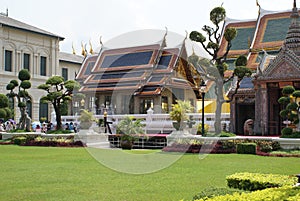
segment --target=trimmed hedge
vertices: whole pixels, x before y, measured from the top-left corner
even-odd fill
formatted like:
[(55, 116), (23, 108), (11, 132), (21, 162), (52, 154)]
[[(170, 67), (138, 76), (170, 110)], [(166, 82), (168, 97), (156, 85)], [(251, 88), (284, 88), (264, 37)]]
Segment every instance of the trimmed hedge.
[(297, 182), (297, 178), (286, 175), (272, 174), (246, 173), (248, 172), (244, 173), (237, 173), (226, 177), (228, 187), (233, 188), (249, 191), (253, 191), (260, 190), (273, 187), (292, 186), (296, 184)]
[(246, 201), (259, 201), (263, 200), (278, 201), (282, 201), (284, 200), (289, 201), (293, 201), (300, 200), (300, 187), (281, 187), (279, 188), (271, 188), (263, 190), (261, 190), (250, 193), (242, 192), (244, 193), (235, 193), (231, 195), (226, 195), (218, 196), (211, 198), (205, 198), (197, 200), (198, 201), (235, 201), (239, 200)]
[(236, 149), (238, 154), (256, 154), (256, 143), (239, 143), (241, 144), (237, 144), (237, 149)]
[(240, 192), (239, 190), (227, 188), (213, 187), (209, 187), (207, 188), (206, 188), (199, 193), (194, 196), (193, 199), (193, 200), (204, 199), (212, 198), (216, 196), (224, 195), (228, 194), (232, 194), (236, 192)]

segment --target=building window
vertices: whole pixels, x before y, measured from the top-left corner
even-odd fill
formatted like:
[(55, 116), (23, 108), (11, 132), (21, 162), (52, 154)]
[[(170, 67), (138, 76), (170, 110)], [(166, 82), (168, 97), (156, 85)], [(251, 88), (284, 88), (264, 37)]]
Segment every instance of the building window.
[(90, 97), (89, 102), (89, 107), (91, 111), (93, 111), (95, 106), (95, 97)]
[(23, 68), (28, 70), (29, 72), (30, 68), (30, 54), (28, 54), (24, 53), (23, 57), (24, 59), (23, 64)]
[(185, 100), (184, 97), (184, 90), (182, 89), (173, 88), (172, 91), (173, 101), (172, 99), (173, 104), (176, 104), (176, 100)]
[(11, 73), (12, 69), (12, 51), (6, 50), (5, 51), (5, 71), (10, 71)]
[(146, 114), (148, 109), (151, 108), (153, 108), (154, 102), (152, 98), (149, 98), (145, 99), (141, 99), (140, 102), (140, 114)]
[(105, 103), (104, 104), (107, 109), (111, 104), (111, 96), (105, 96)]
[(46, 76), (46, 69), (47, 71), (46, 64), (46, 57), (42, 56), (40, 58), (40, 75), (42, 76)]
[(166, 96), (162, 96), (161, 104), (162, 110), (164, 113), (168, 113), (169, 112), (168, 97)]
[(44, 103), (40, 102), (39, 107), (39, 119), (41, 120), (42, 118), (46, 118), (47, 121), (48, 119), (48, 103)]
[(62, 76), (66, 82), (67, 79), (68, 81), (68, 69), (66, 68), (62, 68)]
[(133, 114), (134, 112), (134, 97), (129, 95), (123, 95), (122, 97), (121, 110), (121, 114)]

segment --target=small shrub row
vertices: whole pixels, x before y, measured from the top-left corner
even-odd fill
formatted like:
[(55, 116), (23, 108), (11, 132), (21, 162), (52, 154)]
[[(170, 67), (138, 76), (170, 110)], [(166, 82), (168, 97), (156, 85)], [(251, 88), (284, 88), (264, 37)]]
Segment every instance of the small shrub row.
[(48, 138), (37, 136), (39, 137), (33, 137), (29, 135), (24, 135), (26, 136), (15, 136), (15, 137), (11, 139), (12, 144), (24, 146), (45, 146), (64, 147), (80, 147), (84, 146), (82, 142), (80, 141), (74, 141), (74, 140), (73, 136), (72, 136), (68, 138)]
[(258, 201), (263, 200), (278, 201), (282, 201), (284, 200), (289, 201), (293, 201), (300, 200), (300, 187), (281, 187), (279, 188), (271, 188), (257, 191), (249, 193), (245, 192), (241, 193), (226, 194), (226, 195), (217, 196), (210, 198), (204, 198), (196, 200), (198, 201), (235, 201), (239, 200), (246, 201), (254, 201), (254, 200)]
[[(282, 136), (281, 134), (280, 138), (300, 138), (300, 132), (290, 132), (292, 133), (286, 132), (282, 132)], [(286, 129), (290, 129), (288, 128), (283, 128)]]
[(283, 153), (285, 152), (280, 153), (266, 152), (257, 151), (257, 153), (255, 154), (262, 156), (281, 157), (300, 157), (300, 154), (298, 153), (289, 153), (287, 152)]
[(194, 196), (193, 199), (194, 200), (204, 199), (205, 200), (209, 198), (212, 198), (216, 196), (224, 195), (228, 194), (232, 194), (236, 192), (241, 192), (239, 191), (234, 189), (224, 188), (213, 187), (210, 187), (206, 188), (199, 193)]
[(296, 184), (297, 183), (297, 179), (294, 175), (293, 177), (285, 175), (269, 174), (249, 173), (237, 173), (226, 177), (228, 187), (232, 188), (241, 189), (239, 190), (253, 191), (260, 190), (273, 187), (292, 186)]
[(256, 152), (256, 145), (257, 147), (256, 143), (239, 143), (241, 144), (237, 144), (237, 149), (236, 149), (238, 154), (254, 154), (255, 156)]
[[(233, 139), (227, 140), (219, 140), (213, 145), (210, 144), (205, 142), (206, 141), (194, 140), (181, 139), (177, 141), (179, 142), (174, 143), (170, 146), (165, 147), (164, 146), (163, 151), (168, 152), (177, 152), (196, 153), (200, 153), (198, 152), (205, 153), (235, 153), (237, 152), (236, 148), (238, 144), (247, 143), (253, 143), (257, 144), (257, 149), (261, 153), (262, 153), (279, 150), (281, 145), (277, 142), (270, 140), (247, 140), (249, 139), (241, 140), (237, 140)], [(253, 154), (255, 154), (253, 149)], [(244, 145), (239, 145), (242, 146)]]
[(218, 141), (217, 143), (213, 143), (197, 144), (174, 143), (170, 146), (167, 146), (162, 149), (162, 151), (169, 152), (174, 152), (193, 153), (224, 153), (222, 154), (229, 153), (236, 153), (236, 151), (234, 143), (229, 141)]
[(58, 130), (51, 130), (47, 131), (47, 134), (68, 134), (75, 133), (71, 130), (65, 130), (62, 129)]

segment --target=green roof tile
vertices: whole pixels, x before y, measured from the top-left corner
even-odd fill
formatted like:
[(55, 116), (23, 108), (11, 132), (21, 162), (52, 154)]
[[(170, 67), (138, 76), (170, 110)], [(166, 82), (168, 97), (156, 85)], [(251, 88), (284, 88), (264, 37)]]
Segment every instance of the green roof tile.
[(253, 40), (253, 36), (255, 31), (255, 27), (252, 27), (248, 28), (237, 28), (237, 35), (232, 42), (232, 45), (231, 50), (241, 50), (248, 49), (248, 40), (252, 41)]
[(268, 20), (266, 28), (263, 39), (263, 43), (264, 42), (283, 41), (285, 39), (289, 26), (291, 23), (291, 19), (289, 18), (283, 18), (279, 19), (272, 19)]

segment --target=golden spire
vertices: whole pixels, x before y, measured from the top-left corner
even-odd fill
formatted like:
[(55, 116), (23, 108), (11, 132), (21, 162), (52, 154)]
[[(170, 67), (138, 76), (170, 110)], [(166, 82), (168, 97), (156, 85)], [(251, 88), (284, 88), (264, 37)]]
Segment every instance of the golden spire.
[(260, 16), (260, 11), (261, 7), (258, 1), (259, 0), (256, 0), (256, 4), (259, 8), (258, 13)]
[(76, 54), (76, 52), (72, 41), (72, 52), (75, 56)]
[(83, 45), (82, 41), (81, 43), (82, 50), (81, 54), (85, 57), (87, 56), (86, 45), (87, 44)]
[(93, 48), (92, 47), (91, 40), (89, 40), (90, 49), (89, 52), (90, 54), (94, 54)]
[(99, 40), (100, 44), (101, 48), (103, 46), (102, 37), (101, 35)]

